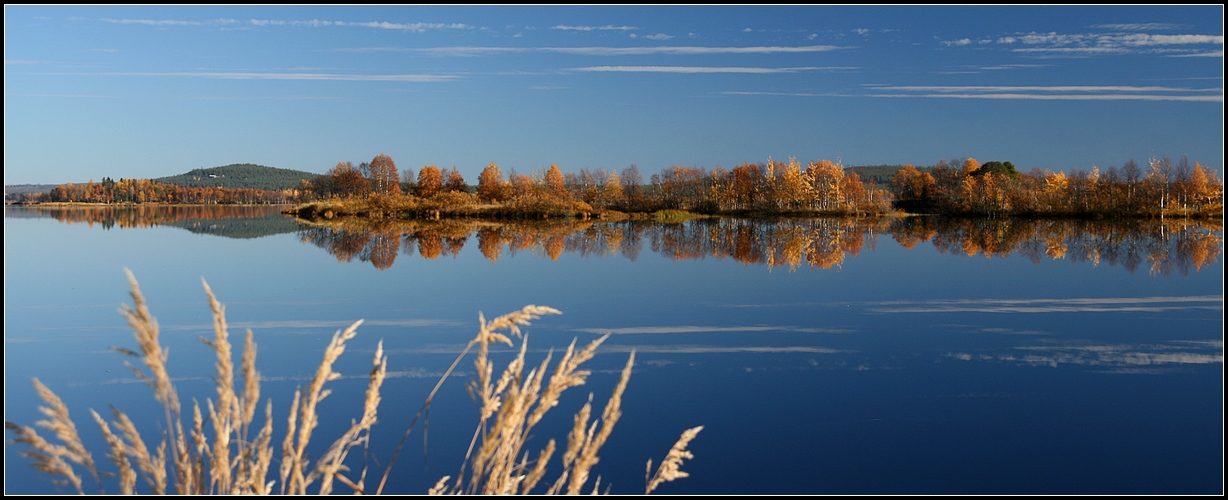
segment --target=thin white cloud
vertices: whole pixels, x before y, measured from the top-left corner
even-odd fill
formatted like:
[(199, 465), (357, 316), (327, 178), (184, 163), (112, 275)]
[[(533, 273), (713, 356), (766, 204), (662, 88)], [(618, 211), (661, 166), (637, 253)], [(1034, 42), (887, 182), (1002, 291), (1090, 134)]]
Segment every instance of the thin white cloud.
[(1162, 95), (1140, 95), (1120, 94), (1098, 95), (1050, 95), (1028, 94), (873, 94), (869, 97), (900, 98), (944, 98), (967, 99), (993, 99), (1016, 100), (1082, 100), (1099, 101), (1122, 100), (1157, 101), (1223, 102), (1223, 96), (1184, 96)]
[[(251, 329), (256, 331), (276, 329), (301, 329), (344, 328), (349, 327), (355, 321), (321, 320), (285, 320), (277, 321), (233, 322), (227, 324), (232, 328)], [(391, 326), (412, 328), (425, 327), (449, 327), (464, 326), (464, 323), (452, 321), (435, 319), (400, 319), (398, 320), (364, 320), (363, 326)], [(214, 326), (205, 324), (198, 324), (194, 325), (162, 325), (164, 331), (186, 331), (209, 330)]]
[(1124, 31), (1148, 31), (1167, 30), (1180, 29), (1184, 26), (1168, 23), (1124, 23), (1120, 24), (1104, 24), (1092, 26), (1095, 28)]
[(407, 74), (373, 75), (340, 74), (334, 73), (269, 73), (247, 72), (167, 72), (161, 73), (145, 72), (115, 73), (58, 73), (66, 75), (130, 76), (147, 77), (185, 77), (242, 80), (291, 80), (308, 81), (312, 80), (329, 81), (383, 81), (406, 82), (441, 82), (458, 80), (459, 76), (453, 75)]
[(550, 29), (571, 31), (592, 31), (596, 30), (607, 31), (630, 31), (644, 29), (639, 27), (606, 25), (604, 26), (581, 26), (561, 25), (557, 25), (550, 28)]
[[(1157, 53), (1156, 47), (1166, 47), (1208, 45), (1224, 45), (1223, 35), (1189, 34), (1107, 33), (1084, 33), (1066, 34), (1054, 32), (1042, 33), (1032, 32), (1015, 34), (996, 38), (995, 43), (1005, 45), (1025, 45), (1029, 47), (1012, 48), (1013, 52), (1024, 54), (1075, 57), (1145, 53)], [(1139, 31), (1151, 29), (1160, 29), (1160, 25), (1139, 25), (1101, 25), (1114, 26), (1129, 31)], [(961, 40), (939, 42), (947, 46), (968, 45)]]
[(636, 47), (496, 47), (462, 46), (419, 48), (385, 47), (347, 48), (332, 49), (331, 52), (413, 52), (444, 56), (467, 56), (538, 52), (577, 55), (608, 56), (651, 55), (686, 55), (808, 53), (837, 50), (842, 47), (826, 45), (814, 45), (810, 46), (763, 46), (729, 47), (672, 46)]
[(405, 23), (374, 22), (356, 22), (347, 24), (353, 26), (392, 30), (423, 32), (429, 29), (468, 29), (473, 27), (460, 23)]
[(948, 46), (964, 46), (968, 45), (972, 43), (971, 39), (967, 38), (962, 39), (949, 41), (942, 41), (941, 44)]
[(1224, 57), (1224, 50), (1219, 50), (1217, 51), (1206, 52), (1198, 53), (1180, 54), (1170, 55), (1166, 57), (1215, 57), (1220, 58)]
[(979, 67), (978, 69), (990, 71), (995, 70), (1005, 70), (1024, 69), (1046, 67), (1051, 66), (1047, 64), (1001, 64), (1003, 65), (983, 66)]
[[(109, 379), (69, 382), (68, 387), (85, 387), (97, 385), (143, 384), (147, 382), (137, 378), (114, 378)], [(385, 379), (402, 378), (408, 378), (412, 379), (423, 378), (437, 379), (443, 376), (443, 372), (429, 372), (423, 369), (416, 370), (388, 371), (385, 375)], [(302, 381), (312, 380), (315, 374), (301, 374), (299, 375), (292, 375), (274, 376), (262, 375), (259, 381), (268, 383)], [(368, 379), (371, 375), (362, 373), (347, 375), (339, 375), (336, 379)], [(178, 382), (209, 380), (205, 377), (172, 377), (171, 381)], [(461, 371), (452, 371), (452, 376), (467, 376)]]
[(538, 51), (582, 55), (695, 55), (724, 54), (763, 54), (786, 53), (808, 53), (830, 51), (841, 47), (824, 45), (814, 45), (812, 46), (760, 46), (738, 47), (714, 47), (684, 46), (670, 47), (666, 46), (648, 47), (578, 47), (574, 48), (552, 47), (531, 49)]
[(870, 312), (881, 313), (941, 313), (964, 312), (996, 313), (1119, 312), (1154, 312), (1184, 310), (1223, 310), (1223, 296), (1190, 296), (1184, 297), (1097, 298), (1049, 299), (1023, 299), (1019, 300), (987, 299), (912, 301), (901, 301), (866, 303)]
[(1019, 347), (1015, 349), (1033, 352), (1040, 352), (1045, 354), (1029, 354), (1017, 357), (1016, 360), (1035, 365), (1040, 364), (1054, 366), (1061, 364), (1104, 365), (1136, 365), (1195, 364), (1206, 364), (1223, 363), (1223, 353), (1172, 352), (1164, 346), (1101, 345), (1069, 347), (1039, 346)]
[(723, 95), (757, 95), (780, 96), (803, 97), (813, 97), (836, 96), (844, 96), (847, 94), (827, 93), (788, 92), (769, 92), (747, 91), (726, 91), (720, 93)]
[(634, 350), (637, 354), (651, 353), (656, 354), (713, 354), (736, 353), (800, 353), (833, 354), (848, 352), (840, 350), (821, 347), (803, 346), (740, 346), (736, 347), (716, 346), (694, 346), (682, 345), (670, 346), (648, 345), (639, 346), (603, 345), (599, 351), (603, 353), (622, 353)]
[(656, 73), (710, 74), (717, 73), (755, 74), (768, 74), (793, 73), (818, 70), (818, 67), (774, 68), (750, 67), (706, 67), (684, 66), (593, 66), (595, 67), (572, 68), (573, 71), (596, 72), (623, 72)]
[(205, 23), (198, 21), (176, 20), (162, 20), (140, 19), (118, 19), (104, 18), (98, 20), (103, 22), (115, 24), (132, 24), (152, 26), (199, 26)]
[[(904, 86), (866, 85), (870, 97), (905, 98), (999, 99), (1018, 100), (1094, 100), (1098, 101), (1119, 100), (1208, 102), (1223, 102), (1223, 88), (1192, 89), (1188, 88), (1153, 86)], [(877, 92), (905, 92), (901, 93), (881, 93)], [(1187, 95), (1192, 93), (1205, 95)]]
[(868, 85), (872, 88), (886, 90), (937, 92), (1006, 92), (1025, 91), (1048, 92), (1191, 92), (1221, 91), (1221, 89), (1196, 89), (1155, 86), (888, 86)]
[(121, 99), (126, 97), (113, 95), (89, 94), (65, 94), (43, 93), (29, 93), (27, 94), (5, 94), (7, 95), (17, 97), (59, 98), (74, 98), (97, 99)]
[[(1193, 34), (1179, 35), (1165, 35), (1133, 34), (1117, 37), (1114, 41), (1128, 45), (1146, 46), (1157, 45), (1181, 45), (1204, 44), (1212, 44), (1223, 45), (1225, 38), (1221, 35), (1197, 35)], [(1102, 42), (1106, 38), (1101, 38)]]
[[(222, 26), (231, 27), (239, 25), (244, 25), (258, 27), (286, 27), (363, 27), (376, 29), (419, 32), (430, 30), (455, 29), (473, 29), (473, 26), (462, 23), (425, 23), (421, 22), (409, 23), (382, 21), (334, 21), (314, 19), (310, 20), (288, 20), (250, 19), (246, 21), (241, 21), (234, 19), (217, 19), (201, 21), (195, 20), (114, 19), (109, 18), (103, 18), (98, 21), (116, 24), (153, 26), (157, 27), (176, 26)], [(86, 18), (70, 18), (74, 20), (90, 20)]]
[(578, 331), (597, 334), (604, 334), (608, 333), (617, 335), (628, 334), (664, 334), (697, 333), (748, 332), (783, 331), (809, 333), (847, 333), (847, 330), (816, 328), (806, 328), (791, 326), (758, 325), (754, 326), (700, 326), (689, 325), (685, 326), (655, 326), (608, 328), (588, 328), (574, 329)]
[(1012, 49), (1012, 52), (1024, 54), (1034, 54), (1064, 56), (1116, 55), (1130, 53), (1131, 51), (1125, 48), (1119, 47), (1048, 47), (1044, 48), (1022, 48)]
[[(641, 38), (659, 41), (669, 40), (676, 37), (662, 33), (656, 33), (658, 34), (642, 36)], [(632, 38), (635, 38), (637, 36), (634, 34), (632, 34)]]

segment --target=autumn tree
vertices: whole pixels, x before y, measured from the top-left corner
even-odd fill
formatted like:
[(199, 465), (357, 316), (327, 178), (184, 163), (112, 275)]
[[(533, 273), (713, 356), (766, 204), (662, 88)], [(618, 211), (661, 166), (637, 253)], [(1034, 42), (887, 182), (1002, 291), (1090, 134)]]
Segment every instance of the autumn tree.
[(448, 174), (443, 186), (443, 191), (448, 192), (467, 192), (467, 185), (463, 177), (459, 172), (456, 167), (452, 167), (451, 171)]
[(971, 175), (977, 171), (981, 168), (981, 164), (975, 159), (970, 157), (965, 160), (962, 165), (962, 173), (965, 175)]
[(480, 199), (488, 201), (501, 201), (505, 200), (503, 175), (498, 167), (493, 161), (480, 173), (477, 190), (477, 194)]
[(763, 181), (763, 170), (756, 164), (745, 163), (733, 168), (730, 188), (735, 208), (740, 209), (753, 209), (760, 194)]
[(524, 199), (532, 196), (534, 191), (534, 184), (532, 180), (529, 176), (521, 174), (521, 175), (512, 174), (510, 181), (512, 193), (513, 197), (517, 199)]
[(809, 202), (813, 198), (812, 187), (806, 180), (799, 163), (796, 159), (791, 157), (781, 173), (776, 194), (781, 208), (790, 209), (808, 208)]
[(557, 165), (552, 164), (544, 177), (544, 185), (550, 194), (560, 197), (565, 199), (569, 197), (565, 185), (565, 179)]
[(609, 172), (601, 189), (601, 193), (599, 202), (602, 207), (620, 204), (624, 196), (624, 192), (619, 175), (614, 172)]
[(349, 162), (338, 162), (335, 167), (316, 179), (314, 183), (318, 195), (326, 198), (332, 196), (344, 197), (349, 196), (365, 196), (371, 192), (371, 184), (362, 174), (362, 173)]
[(807, 166), (806, 174), (813, 188), (820, 210), (829, 211), (841, 210), (844, 203), (844, 195), (843, 191), (844, 181), (844, 172), (841, 166), (828, 160), (823, 160), (816, 162), (812, 162)]
[(395, 164), (389, 156), (381, 153), (374, 158), (368, 166), (372, 191), (376, 193), (385, 194), (398, 195), (401, 193), (401, 189)]
[(896, 205), (900, 208), (907, 210), (913, 210), (931, 206), (934, 202), (933, 198), (935, 194), (936, 182), (932, 174), (919, 172), (913, 165), (906, 165), (893, 176), (890, 183), (891, 189), (896, 199)]
[(418, 174), (418, 181), (416, 190), (416, 194), (420, 197), (425, 198), (429, 198), (440, 192), (443, 187), (443, 176), (439, 168), (433, 165), (429, 165), (421, 169)]

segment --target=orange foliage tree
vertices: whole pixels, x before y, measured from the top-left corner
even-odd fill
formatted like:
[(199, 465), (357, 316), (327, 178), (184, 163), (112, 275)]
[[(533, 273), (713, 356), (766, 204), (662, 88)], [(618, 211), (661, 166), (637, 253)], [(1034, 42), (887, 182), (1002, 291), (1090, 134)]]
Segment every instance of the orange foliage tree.
[(429, 165), (421, 169), (418, 174), (418, 179), (416, 193), (419, 197), (425, 198), (429, 198), (440, 192), (443, 186), (443, 176), (439, 168), (433, 165)]
[(503, 175), (498, 167), (493, 161), (483, 170), (479, 176), (477, 191), (479, 198), (486, 201), (501, 201), (505, 200)]

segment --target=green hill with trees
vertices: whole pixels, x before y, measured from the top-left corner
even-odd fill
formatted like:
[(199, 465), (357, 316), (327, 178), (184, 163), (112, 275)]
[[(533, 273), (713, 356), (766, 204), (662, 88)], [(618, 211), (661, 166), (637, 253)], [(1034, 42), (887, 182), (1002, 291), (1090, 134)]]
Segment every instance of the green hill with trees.
[(320, 174), (303, 171), (270, 167), (252, 164), (233, 164), (217, 167), (197, 169), (178, 175), (153, 179), (155, 181), (189, 187), (247, 188), (265, 190), (278, 190), (299, 188), (302, 181), (315, 179)]

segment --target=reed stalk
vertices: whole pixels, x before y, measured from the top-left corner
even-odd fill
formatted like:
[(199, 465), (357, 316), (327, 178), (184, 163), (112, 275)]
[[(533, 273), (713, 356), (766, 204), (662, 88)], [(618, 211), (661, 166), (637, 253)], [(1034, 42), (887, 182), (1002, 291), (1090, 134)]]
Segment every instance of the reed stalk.
[[(263, 424), (254, 439), (248, 439), (260, 399), (260, 375), (255, 366), (257, 349), (251, 331), (247, 330), (238, 371), (234, 364), (224, 307), (202, 280), (213, 318), (214, 338), (201, 340), (216, 352), (216, 400), (205, 399), (205, 410), (193, 399), (191, 419), (185, 427), (180, 399), (167, 369), (168, 350), (160, 344), (158, 323), (150, 313), (136, 279), (128, 272), (134, 306), (119, 310), (133, 329), (139, 351), (115, 350), (141, 358), (145, 370), (127, 364), (152, 390), (166, 418), (156, 449), (152, 451), (129, 416), (112, 406), (110, 423), (91, 408), (91, 414), (109, 448), (106, 456), (118, 472), (100, 474), (62, 400), (36, 378), (32, 383), (47, 406), (38, 408), (48, 418), (35, 423), (54, 434), (58, 444), (47, 441), (33, 428), (5, 421), (5, 427), (17, 436), (8, 442), (30, 447), (19, 454), (30, 459), (35, 469), (53, 477), (53, 481), (84, 494), (83, 479), (73, 466), (84, 468), (103, 494), (102, 476), (116, 476), (120, 494), (135, 494), (139, 476), (152, 493), (192, 494), (271, 494), (280, 481), (279, 494), (307, 494), (309, 486), (319, 484), (312, 494), (330, 494), (338, 482), (361, 494), (365, 493), (366, 457), (381, 400), (380, 390), (388, 372), (382, 341), (377, 344), (360, 417), (315, 460), (307, 450), (319, 422), (318, 406), (331, 392), (325, 384), (342, 376), (332, 368), (362, 323), (361, 319), (333, 336), (310, 383), (297, 389), (287, 415), (277, 479), (268, 479), (274, 458), (272, 401), (266, 401)], [(479, 403), (479, 422), (464, 463), (452, 484), (446, 475), (428, 493), (529, 494), (541, 483), (557, 447), (553, 439), (534, 455), (526, 450), (532, 430), (558, 402), (565, 391), (585, 384), (591, 372), (580, 367), (594, 356), (608, 334), (577, 350), (575, 339), (551, 371), (552, 350), (538, 366), (526, 369), (527, 336), (520, 329), (544, 315), (561, 314), (557, 309), (531, 305), (487, 322), (479, 312), (479, 331), (436, 384), (402, 438), (402, 444), (443, 383), (467, 354), (476, 347), (475, 378), (468, 387)], [(601, 416), (590, 423), (592, 397), (576, 415), (562, 459), (563, 470), (544, 492), (577, 494), (586, 488), (601, 447), (607, 442), (621, 414), (621, 398), (629, 382), (635, 356), (633, 351)], [(688, 476), (678, 467), (693, 455), (684, 448), (701, 427), (685, 431), (652, 478), (647, 478), (647, 493), (663, 482)], [(495, 377), (494, 363), (489, 359), (491, 342), (514, 346), (511, 336), (521, 338), (517, 356)], [(363, 465), (356, 478), (347, 476), (347, 456), (357, 446), (363, 446)], [(400, 448), (399, 444), (374, 492), (381, 494)], [(236, 370), (243, 378), (241, 394), (236, 391)], [(599, 492), (601, 481), (597, 476), (590, 491)]]

